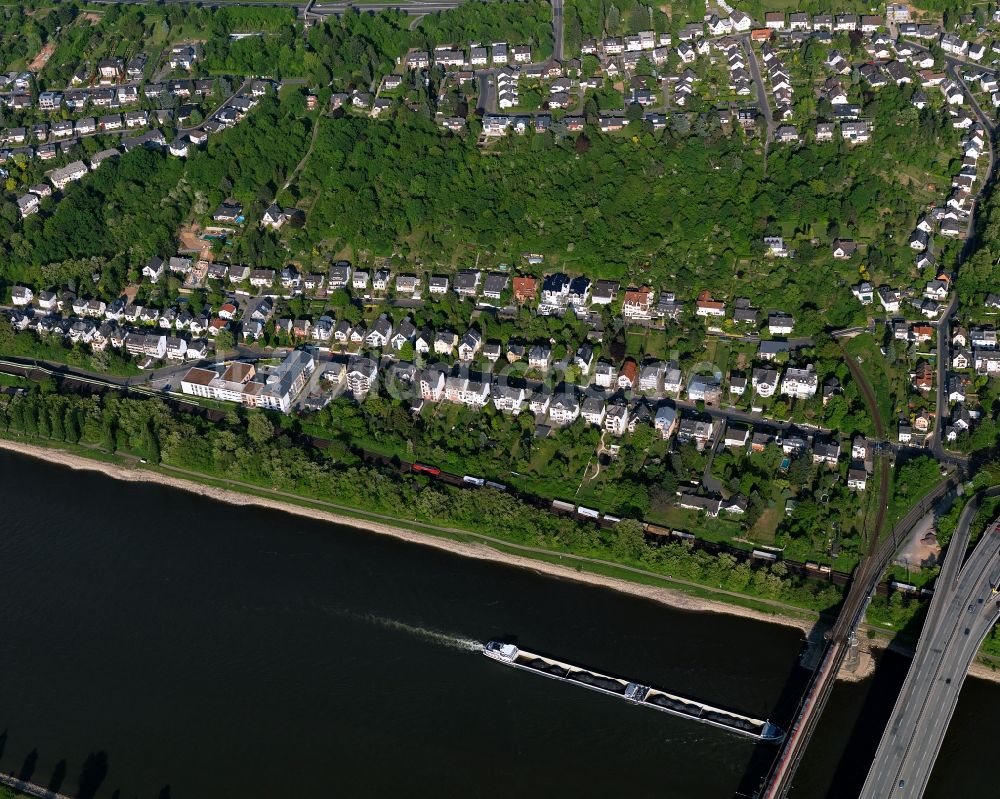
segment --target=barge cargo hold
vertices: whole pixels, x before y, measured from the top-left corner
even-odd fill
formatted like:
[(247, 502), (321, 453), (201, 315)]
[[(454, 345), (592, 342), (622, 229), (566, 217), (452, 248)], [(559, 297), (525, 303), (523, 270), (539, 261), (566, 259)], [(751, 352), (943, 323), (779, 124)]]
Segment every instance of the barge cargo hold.
[(491, 641), (483, 646), (483, 654), (499, 662), (553, 679), (575, 684), (640, 705), (655, 709), (765, 742), (780, 743), (786, 734), (780, 727), (767, 720), (757, 719), (709, 705), (699, 701), (678, 696), (658, 689), (604, 674), (520, 649), (512, 644)]

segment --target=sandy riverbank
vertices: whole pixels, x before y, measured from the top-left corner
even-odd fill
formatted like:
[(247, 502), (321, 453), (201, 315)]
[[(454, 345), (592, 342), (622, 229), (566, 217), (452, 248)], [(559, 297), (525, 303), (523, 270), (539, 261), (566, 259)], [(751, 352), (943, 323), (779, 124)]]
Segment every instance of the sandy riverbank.
[[(652, 586), (592, 573), (578, 571), (574, 568), (499, 551), (484, 544), (466, 543), (379, 522), (303, 507), (292, 503), (199, 484), (189, 480), (156, 472), (93, 460), (73, 453), (24, 443), (0, 439), (0, 448), (71, 468), (98, 472), (115, 479), (137, 482), (150, 482), (175, 488), (234, 505), (255, 505), (393, 537), (413, 543), (435, 547), (461, 556), (493, 561), (531, 570), (558, 578), (604, 587), (652, 600), (677, 609), (695, 612), (719, 613), (797, 628), (807, 636), (815, 625), (804, 619), (763, 612), (724, 602), (690, 595), (681, 590)], [(888, 647), (876, 640), (866, 642), (859, 669), (853, 672), (843, 670), (838, 678), (853, 681), (867, 679), (873, 673), (880, 654)], [(977, 662), (970, 668), (970, 675), (1000, 684), (1000, 672)], [(913, 655), (912, 647), (895, 644), (891, 648), (909, 657)]]
[(462, 542), (383, 523), (300, 506), (292, 503), (210, 486), (205, 486), (189, 480), (136, 467), (132, 468), (100, 461), (64, 451), (8, 440), (0, 439), (0, 448), (72, 468), (98, 472), (115, 479), (137, 482), (150, 482), (183, 490), (235, 505), (254, 505), (390, 536), (413, 543), (435, 547), (461, 556), (493, 561), (531, 570), (555, 577), (603, 587), (653, 600), (675, 608), (689, 611), (719, 613), (797, 628), (807, 635), (814, 625), (805, 619), (767, 613), (723, 602), (690, 595), (681, 590), (652, 586), (583, 571), (574, 568), (496, 550), (484, 544)]
[[(850, 681), (865, 679), (873, 673), (878, 661), (884, 653), (890, 651), (912, 659), (915, 653), (915, 647), (911, 644), (894, 641), (890, 642), (883, 638), (867, 639), (862, 638), (862, 667), (857, 675), (852, 677), (846, 677), (842, 673), (841, 677)], [(1000, 684), (1000, 671), (991, 667), (987, 664), (976, 660), (972, 664), (969, 670), (969, 675), (976, 678)]]

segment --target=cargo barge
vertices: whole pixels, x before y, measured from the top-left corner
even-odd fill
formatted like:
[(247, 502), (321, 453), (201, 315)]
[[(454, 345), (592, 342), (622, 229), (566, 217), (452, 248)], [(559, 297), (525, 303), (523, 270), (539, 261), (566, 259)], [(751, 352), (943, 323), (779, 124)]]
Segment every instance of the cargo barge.
[(702, 702), (678, 696), (661, 690), (566, 663), (550, 657), (523, 650), (512, 644), (491, 641), (483, 646), (483, 654), (496, 661), (550, 678), (574, 684), (640, 705), (719, 728), (764, 742), (779, 743), (785, 738), (785, 731), (768, 720), (761, 720), (712, 706)]

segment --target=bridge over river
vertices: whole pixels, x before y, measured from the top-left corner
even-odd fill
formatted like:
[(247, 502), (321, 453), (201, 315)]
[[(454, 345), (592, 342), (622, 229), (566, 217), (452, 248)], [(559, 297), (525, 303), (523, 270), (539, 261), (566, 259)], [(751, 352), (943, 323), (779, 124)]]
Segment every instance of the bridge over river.
[(856, 645), (856, 632), (883, 572), (900, 546), (914, 527), (959, 485), (958, 477), (954, 474), (939, 485), (897, 523), (889, 534), (868, 553), (855, 572), (846, 599), (825, 644), (819, 663), (804, 694), (784, 744), (758, 796), (762, 799), (782, 799), (787, 795), (802, 757), (813, 735), (834, 687), (839, 670), (852, 647)]

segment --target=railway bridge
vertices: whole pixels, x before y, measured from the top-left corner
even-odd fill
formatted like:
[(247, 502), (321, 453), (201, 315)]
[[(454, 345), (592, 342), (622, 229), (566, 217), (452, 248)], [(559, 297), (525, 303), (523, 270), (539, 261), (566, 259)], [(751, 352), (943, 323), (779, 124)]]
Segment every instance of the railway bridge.
[(761, 799), (784, 799), (792, 785), (795, 774), (830, 697), (839, 671), (848, 653), (856, 643), (856, 632), (865, 615), (866, 609), (886, 567), (911, 530), (936, 504), (959, 487), (959, 477), (953, 473), (914, 507), (894, 526), (890, 533), (859, 565), (852, 580), (846, 600), (826, 641), (819, 663), (806, 689), (784, 743), (757, 797)]

